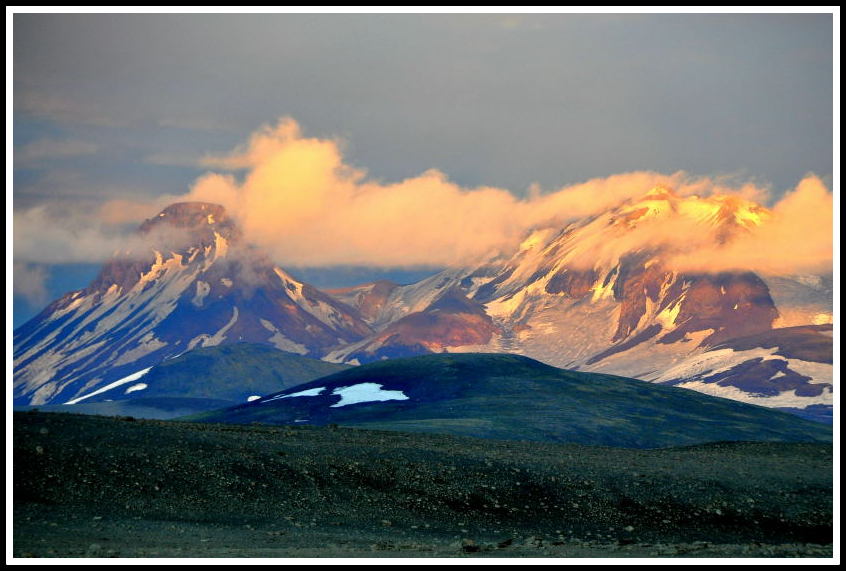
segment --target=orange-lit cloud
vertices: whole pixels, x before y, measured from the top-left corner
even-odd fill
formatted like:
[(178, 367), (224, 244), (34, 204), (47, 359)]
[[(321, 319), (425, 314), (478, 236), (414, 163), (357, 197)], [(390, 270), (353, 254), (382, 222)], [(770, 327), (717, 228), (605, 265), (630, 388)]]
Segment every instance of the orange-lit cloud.
[(110, 228), (88, 214), (73, 210), (63, 211), (43, 205), (26, 210), (14, 213), (13, 222), (14, 252), (15, 262), (29, 262), (51, 264), (73, 262), (98, 262), (106, 259), (113, 253), (117, 243), (121, 238), (121, 233), (114, 228)]
[[(370, 178), (365, 171), (346, 164), (338, 140), (305, 137), (295, 121), (286, 118), (253, 134), (245, 144), (226, 156), (206, 156), (201, 164), (226, 172), (210, 172), (198, 178), (187, 195), (106, 202), (91, 220), (91, 213), (53, 212), (43, 206), (15, 213), (15, 260), (28, 262), (99, 261), (134, 241), (120, 234), (170, 203), (181, 200), (200, 200), (222, 204), (237, 219), (247, 239), (263, 248), (281, 265), (373, 265), (377, 266), (460, 265), (476, 263), (497, 252), (511, 253), (533, 228), (561, 228), (573, 220), (602, 215), (614, 209), (638, 208), (637, 204), (654, 187), (672, 188), (675, 196), (671, 215), (652, 216), (608, 230), (600, 219), (582, 235), (581, 252), (571, 263), (588, 266), (612, 262), (628, 252), (663, 248), (665, 264), (679, 271), (749, 270), (772, 273), (831, 271), (833, 238), (833, 196), (818, 178), (809, 176), (766, 211), (755, 204), (768, 202), (769, 190), (757, 184), (731, 184), (719, 179), (691, 176), (685, 173), (630, 172), (546, 191), (534, 187), (525, 199), (499, 187), (463, 188), (437, 169), (391, 184)], [(729, 234), (703, 221), (719, 208), (746, 214)]]
[(814, 176), (806, 176), (794, 190), (788, 193), (772, 207), (765, 221), (750, 231), (738, 234), (724, 244), (692, 249), (678, 256), (672, 263), (683, 269), (705, 271), (726, 270), (750, 270), (772, 274), (779, 274), (803, 272), (831, 272), (833, 256), (833, 196), (820, 179)]
[[(634, 172), (596, 179), (544, 193), (536, 189), (522, 200), (507, 190), (493, 187), (463, 188), (435, 169), (393, 184), (369, 179), (364, 171), (346, 165), (336, 140), (304, 137), (296, 121), (286, 118), (253, 134), (246, 145), (223, 157), (205, 157), (203, 164), (236, 173), (203, 175), (184, 199), (222, 203), (240, 220), (247, 238), (268, 249), (279, 263), (302, 265), (356, 264), (392, 266), (428, 264), (451, 265), (471, 263), (497, 251), (510, 251), (532, 228), (563, 225), (568, 221), (602, 213), (626, 201), (640, 198), (655, 186), (667, 187), (693, 205), (697, 196), (763, 202), (769, 195), (768, 189), (752, 184), (730, 185), (716, 179), (691, 177), (682, 171), (668, 175), (651, 172)], [(719, 271), (725, 269), (792, 271), (823, 267), (831, 260), (832, 226), (831, 195), (817, 178), (809, 177), (775, 206), (766, 222), (736, 236), (734, 240), (722, 245), (704, 228), (687, 217), (659, 217), (609, 240), (607, 234), (597, 238), (594, 259), (614, 257), (627, 250), (671, 243), (677, 246), (671, 263), (681, 269)]]

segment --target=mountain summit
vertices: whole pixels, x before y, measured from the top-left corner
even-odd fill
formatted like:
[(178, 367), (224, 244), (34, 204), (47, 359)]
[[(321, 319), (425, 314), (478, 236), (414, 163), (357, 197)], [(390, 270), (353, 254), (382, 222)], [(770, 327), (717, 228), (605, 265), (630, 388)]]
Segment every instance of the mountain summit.
[[(753, 272), (707, 272), (681, 271), (671, 263), (679, 251), (673, 237), (661, 235), (664, 227), (693, 226), (710, 241), (723, 241), (758, 224), (767, 214), (765, 208), (734, 198), (679, 197), (667, 188), (657, 187), (638, 200), (626, 202), (614, 210), (561, 228), (542, 228), (531, 233), (511, 256), (499, 256), (475, 267), (448, 271), (414, 285), (393, 289), (376, 312), (369, 308), (368, 319), (377, 326), (431, 310), (445, 299), (464, 299), (463, 310), (451, 303), (453, 313), (473, 314), (469, 307), (483, 305), (486, 314), (498, 324), (499, 338), (532, 341), (541, 336), (546, 342), (554, 331), (563, 343), (543, 358), (567, 365), (599, 360), (654, 338), (662, 345), (684, 340), (697, 346), (711, 346), (734, 337), (754, 334), (771, 329), (779, 314), (764, 281)], [(358, 292), (344, 291), (344, 299), (364, 307), (371, 295), (363, 289)], [(371, 345), (357, 357), (378, 356), (378, 348)]]
[(171, 358), (194, 348), (241, 341), (264, 343), (294, 353), (320, 357), (330, 348), (359, 340), (372, 331), (355, 310), (287, 274), (254, 249), (243, 243), (240, 230), (221, 205), (188, 202), (173, 204), (139, 226), (136, 242), (144, 245), (116, 253), (87, 288), (66, 294), (16, 331), (14, 341), (14, 395), (16, 404), (65, 403), (138, 374), (167, 358)]
[[(753, 231), (771, 215), (764, 207), (735, 196), (682, 197), (661, 186), (604, 213), (560, 227), (537, 228), (512, 253), (495, 257), (472, 268), (451, 269), (412, 285), (390, 288), (367, 286), (338, 293), (354, 307), (367, 307), (366, 319), (377, 331), (370, 337), (330, 354), (331, 359), (364, 363), (390, 357), (445, 351), (457, 352), (472, 351), (520, 353), (559, 367), (601, 372), (681, 385), (705, 392), (767, 406), (798, 407), (832, 404), (831, 342), (824, 327), (791, 329), (783, 334), (761, 336), (777, 329), (782, 316), (774, 298), (791, 300), (783, 292), (797, 290), (793, 278), (764, 276), (748, 271), (707, 271), (695, 269), (695, 244), (723, 244)], [(781, 341), (734, 351), (733, 339), (766, 339)], [(804, 344), (824, 347), (829, 351), (806, 352), (798, 359), (789, 348)], [(809, 305), (819, 315), (818, 305)]]

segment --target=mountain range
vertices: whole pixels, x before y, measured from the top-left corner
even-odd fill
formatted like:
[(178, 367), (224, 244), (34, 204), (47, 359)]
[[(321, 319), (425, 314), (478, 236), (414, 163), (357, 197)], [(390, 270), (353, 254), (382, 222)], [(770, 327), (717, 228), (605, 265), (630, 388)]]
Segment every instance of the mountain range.
[(323, 291), (295, 279), (245, 239), (234, 220), (218, 204), (175, 203), (141, 225), (138, 234), (148, 246), (117, 252), (88, 287), (62, 296), (14, 333), (14, 396), (16, 405), (77, 403), (114, 384), (121, 386), (154, 367), (194, 349), (245, 342), (262, 344), (305, 357), (352, 365), (429, 353), (485, 352), (522, 354), (556, 367), (618, 375), (685, 388), (755, 404), (801, 411), (813, 407), (831, 408), (833, 394), (831, 309), (833, 301), (830, 276), (766, 276), (747, 271), (680, 271), (671, 263), (675, 252), (665, 245), (631, 247), (631, 237), (667, 220), (693, 226), (708, 239), (724, 243), (753, 230), (769, 215), (761, 206), (737, 198), (677, 196), (669, 189), (657, 188), (639, 199), (627, 201), (602, 214), (560, 227), (536, 228), (513, 252), (499, 252), (468, 267), (450, 268), (409, 286), (382, 281), (347, 289)]
[[(830, 276), (763, 276), (750, 272), (681, 272), (669, 266), (673, 251), (666, 246), (629, 248), (631, 234), (646, 231), (655, 223), (685, 224), (714, 241), (730, 241), (734, 236), (751, 231), (768, 215), (765, 209), (740, 199), (680, 197), (665, 189), (655, 189), (640, 200), (628, 202), (601, 215), (572, 223), (562, 229), (546, 228), (535, 231), (510, 255), (499, 255), (472, 267), (447, 270), (420, 282), (405, 286), (382, 282), (330, 292), (354, 308), (376, 331), (372, 336), (328, 354), (331, 360), (360, 363), (403, 355), (445, 351), (482, 351), (520, 353), (559, 367), (615, 374), (684, 387), (765, 406), (799, 409), (832, 405), (832, 294)], [(805, 346), (814, 346), (814, 351), (796, 351)]]

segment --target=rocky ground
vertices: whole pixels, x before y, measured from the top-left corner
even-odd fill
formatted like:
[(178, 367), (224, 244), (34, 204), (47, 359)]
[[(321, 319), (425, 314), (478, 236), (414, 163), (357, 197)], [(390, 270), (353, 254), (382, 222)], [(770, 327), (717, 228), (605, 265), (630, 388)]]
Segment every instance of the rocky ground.
[(489, 440), (437, 435), (370, 431), (338, 427), (279, 427), (212, 425), (31, 412), (14, 414), (14, 507), (13, 554), (17, 557), (813, 557), (832, 558), (832, 446), (824, 443), (722, 443), (682, 448), (641, 450)]

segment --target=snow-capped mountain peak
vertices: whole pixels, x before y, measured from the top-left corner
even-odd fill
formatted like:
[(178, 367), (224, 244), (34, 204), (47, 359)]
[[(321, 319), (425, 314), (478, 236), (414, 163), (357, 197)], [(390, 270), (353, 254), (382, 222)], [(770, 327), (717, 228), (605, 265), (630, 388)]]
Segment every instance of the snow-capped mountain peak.
[(66, 402), (192, 348), (242, 341), (266, 343), (291, 352), (320, 357), (334, 346), (358, 340), (372, 332), (355, 311), (307, 284), (303, 284), (272, 264), (264, 255), (244, 243), (238, 226), (221, 205), (190, 202), (171, 205), (139, 226), (135, 248), (116, 254), (87, 288), (64, 295), (15, 332), (15, 400), (27, 404)]
[[(510, 256), (500, 256), (473, 267), (448, 270), (416, 284), (391, 289), (368, 319), (377, 331), (371, 338), (333, 353), (333, 359), (362, 362), (412, 351), (503, 351), (520, 353), (557, 366), (590, 370), (665, 382), (665, 371), (696, 370), (700, 383), (691, 387), (714, 392), (714, 383), (724, 383), (731, 398), (750, 387), (748, 379), (729, 381), (717, 374), (708, 376), (685, 362), (713, 350), (722, 352), (715, 357), (739, 366), (746, 361), (728, 358), (732, 350), (715, 348), (738, 338), (755, 338), (772, 330), (780, 315), (765, 278), (749, 271), (692, 271), (676, 264), (679, 255), (695, 255), (698, 247), (720, 245), (754, 231), (772, 215), (766, 208), (735, 195), (682, 196), (665, 187), (659, 187), (598, 215), (560, 227), (538, 228), (529, 233)], [(481, 315), (467, 310), (449, 323), (454, 327), (464, 324), (485, 332), (484, 336), (456, 333), (433, 340), (429, 316), (439, 296), (448, 291), (484, 308)], [(831, 399), (830, 364), (804, 365), (793, 359), (786, 374), (802, 396), (814, 394), (814, 404)], [(804, 300), (809, 296), (790, 283), (778, 289), (779, 298)], [(769, 364), (758, 370), (786, 370), (787, 364)], [(815, 317), (829, 315), (816, 305), (810, 307)], [(773, 360), (773, 349), (753, 354)], [(822, 383), (820, 391), (806, 387), (803, 383)], [(774, 403), (794, 402), (793, 396), (770, 401)], [(396, 324), (401, 320), (406, 326), (398, 336)], [(421, 323), (418, 334), (408, 324)]]
[(771, 215), (766, 208), (736, 195), (719, 194), (703, 197), (696, 195), (680, 196), (667, 187), (655, 187), (637, 200), (617, 208), (609, 213), (616, 223), (632, 226), (656, 218), (674, 218), (702, 228), (725, 228), (733, 226), (741, 228), (752, 229), (764, 223)]

